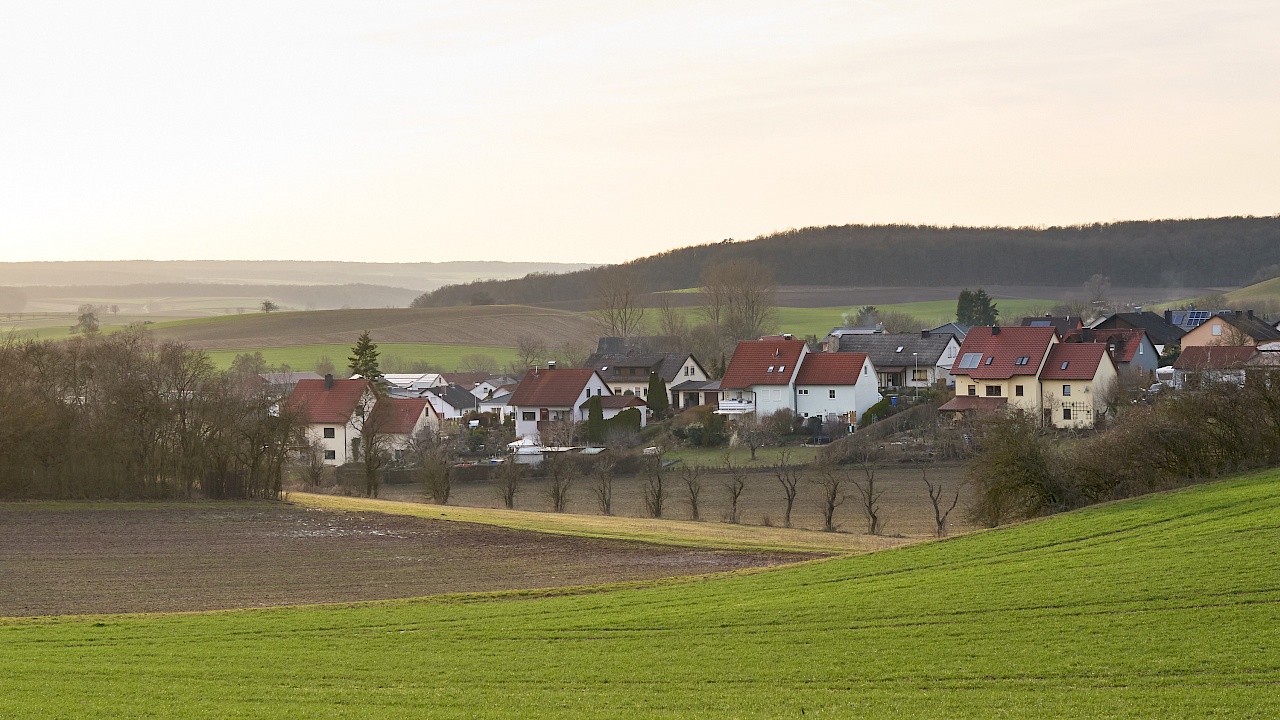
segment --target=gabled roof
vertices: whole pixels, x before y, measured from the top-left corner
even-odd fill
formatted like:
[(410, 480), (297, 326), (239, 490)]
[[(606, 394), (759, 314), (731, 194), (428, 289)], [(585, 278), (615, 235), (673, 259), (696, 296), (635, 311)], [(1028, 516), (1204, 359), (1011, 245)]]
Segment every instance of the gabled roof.
[(1138, 312), (1116, 313), (1093, 324), (1094, 329), (1107, 329), (1121, 327), (1128, 327), (1141, 329), (1145, 331), (1154, 344), (1160, 345), (1177, 344), (1186, 333), (1183, 329), (1169, 322), (1161, 315), (1148, 311)]
[(855, 352), (864, 353), (869, 356), (878, 371), (907, 368), (917, 364), (924, 367), (936, 364), (954, 338), (950, 333), (934, 334), (930, 331), (926, 337), (923, 333), (901, 334), (848, 335), (839, 338), (839, 352)]
[(448, 405), (459, 410), (472, 410), (478, 407), (479, 399), (469, 391), (456, 385), (448, 385), (441, 387), (431, 387), (428, 391), (439, 397)]
[(468, 371), (466, 372), (445, 372), (439, 373), (440, 377), (444, 379), (446, 383), (458, 385), (466, 389), (470, 389), (485, 381), (495, 377), (492, 373), (477, 371)]
[(331, 387), (326, 388), (326, 380), (302, 379), (296, 384), (285, 405), (287, 410), (297, 413), (308, 423), (347, 423), (353, 414), (359, 401), (370, 388), (370, 382), (360, 379), (332, 380)]
[(485, 399), (480, 400), (480, 405), (508, 405), (509, 401), (513, 394), (512, 392), (502, 392)]
[(843, 352), (839, 353), (810, 353), (805, 356), (795, 382), (796, 385), (854, 385), (858, 382), (861, 370), (868, 357), (865, 353)]
[(425, 398), (403, 398), (383, 397), (376, 402), (371, 418), (371, 422), (381, 433), (406, 435), (412, 434), (417, 423), (424, 413), (431, 413), (429, 401)]
[(1096, 343), (1058, 343), (1052, 347), (1040, 376), (1040, 380), (1092, 380), (1097, 374), (1100, 365), (1108, 360), (1106, 344)]
[[(643, 398), (631, 395), (611, 395), (607, 396), (601, 395), (600, 398), (602, 409), (623, 409), (631, 407), (644, 407), (648, 405)], [(585, 409), (589, 405), (590, 399), (579, 404), (579, 408)]]
[[(951, 375), (966, 376), (976, 379), (1007, 379), (1015, 375), (1038, 375), (1040, 362), (1056, 336), (1056, 330), (1051, 327), (998, 327), (976, 326), (971, 328), (962, 345), (956, 361), (951, 370)], [(977, 365), (966, 368), (975, 360)]]
[(640, 336), (626, 337), (605, 336), (598, 339), (597, 353), (626, 353), (630, 352), (647, 353), (662, 350), (668, 342), (668, 338), (663, 336)]
[(950, 334), (954, 336), (958, 342), (963, 342), (972, 326), (962, 324), (955, 322), (950, 322), (929, 331), (934, 334)]
[(1105, 344), (1110, 352), (1114, 361), (1122, 363), (1132, 362), (1146, 335), (1144, 330), (1131, 328), (1092, 329), (1088, 328), (1083, 328), (1072, 331), (1063, 337), (1063, 343), (1098, 343)]
[(1061, 317), (1050, 316), (1032, 317), (1023, 317), (1020, 324), (1025, 327), (1054, 327), (1058, 332), (1060, 336), (1064, 336), (1071, 331), (1083, 327), (1083, 320), (1079, 317), (1070, 315)]
[[(605, 381), (648, 382), (649, 372), (658, 372), (666, 383), (670, 383), (678, 379), (685, 362), (692, 356), (688, 353), (602, 353), (598, 352), (590, 355), (583, 363), (583, 367), (597, 370)], [(644, 376), (622, 374), (618, 374), (618, 368), (645, 368)]]
[(755, 385), (788, 385), (800, 358), (806, 349), (806, 343), (798, 340), (775, 339), (773, 340), (743, 341), (738, 343), (721, 382), (721, 387), (725, 389), (745, 389)]
[(1192, 371), (1211, 370), (1239, 369), (1259, 354), (1255, 346), (1191, 346), (1183, 349), (1180, 355), (1173, 365), (1174, 370)]
[(1251, 311), (1247, 314), (1236, 311), (1219, 315), (1223, 320), (1248, 336), (1258, 343), (1280, 340), (1280, 331), (1268, 323), (1254, 316)]
[(508, 406), (574, 407), (592, 377), (597, 375), (595, 370), (584, 368), (559, 368), (555, 369), (536, 369), (528, 371), (508, 402)]

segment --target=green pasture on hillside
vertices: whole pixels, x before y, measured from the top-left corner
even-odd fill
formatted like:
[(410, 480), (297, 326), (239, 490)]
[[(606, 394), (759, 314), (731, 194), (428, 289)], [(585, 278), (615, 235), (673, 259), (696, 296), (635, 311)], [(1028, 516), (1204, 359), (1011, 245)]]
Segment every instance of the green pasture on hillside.
[[(445, 371), (455, 371), (462, 357), (473, 354), (491, 355), (497, 362), (500, 370), (516, 359), (516, 349), (503, 347), (412, 343), (377, 343), (381, 361), (385, 368), (394, 360), (410, 362), (415, 361), (424, 361)], [(238, 354), (261, 352), (268, 365), (274, 366), (287, 365), (294, 370), (311, 370), (322, 356), (328, 356), (338, 370), (344, 370), (350, 357), (352, 344), (318, 344), (275, 347), (253, 347), (230, 350), (212, 350), (206, 351), (217, 367), (228, 368)]]
[(582, 592), (515, 593), (317, 607), (199, 614), (0, 620), (0, 717), (206, 716), (211, 717), (616, 717), (1137, 718), (1259, 718), (1280, 716), (1280, 475), (1272, 472), (1117, 504), (946, 541), (768, 571)]

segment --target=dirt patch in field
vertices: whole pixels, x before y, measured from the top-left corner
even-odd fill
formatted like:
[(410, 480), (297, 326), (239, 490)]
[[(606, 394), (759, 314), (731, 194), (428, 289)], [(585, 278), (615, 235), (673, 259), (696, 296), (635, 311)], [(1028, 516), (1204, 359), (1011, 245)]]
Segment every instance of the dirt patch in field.
[(174, 506), (115, 509), (25, 509), (19, 504), (0, 509), (0, 616), (18, 616), (202, 610), (400, 598), (447, 593), (555, 587), (662, 578), (793, 562), (813, 556), (704, 550), (543, 534), (482, 525), (369, 513), (338, 512), (250, 502), (242, 506)]

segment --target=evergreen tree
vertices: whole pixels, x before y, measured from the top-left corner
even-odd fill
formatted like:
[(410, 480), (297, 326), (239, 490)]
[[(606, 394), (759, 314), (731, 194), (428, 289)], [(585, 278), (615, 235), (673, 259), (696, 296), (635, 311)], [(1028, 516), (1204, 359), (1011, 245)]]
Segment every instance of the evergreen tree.
[(658, 372), (652, 372), (649, 379), (648, 391), (646, 399), (649, 409), (657, 415), (664, 413), (670, 406), (666, 382)]
[(602, 407), (602, 402), (599, 395), (592, 395), (588, 401), (588, 418), (586, 424), (585, 434), (589, 442), (598, 443), (603, 442), (606, 428)]
[(967, 289), (961, 291), (958, 298), (956, 316), (958, 323), (973, 326), (990, 326), (996, 324), (999, 312), (994, 302), (987, 294), (984, 289), (980, 288), (974, 291)]
[(379, 366), (377, 345), (373, 342), (367, 329), (360, 336), (352, 349), (352, 355), (349, 359), (349, 368), (353, 376), (357, 375), (380, 386), (383, 382), (383, 376)]

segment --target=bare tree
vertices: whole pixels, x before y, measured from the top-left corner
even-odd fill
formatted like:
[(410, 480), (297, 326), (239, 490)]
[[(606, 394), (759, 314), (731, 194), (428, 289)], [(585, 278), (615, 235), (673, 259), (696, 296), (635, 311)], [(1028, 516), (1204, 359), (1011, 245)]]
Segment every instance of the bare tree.
[(1101, 304), (1105, 302), (1110, 286), (1111, 282), (1109, 277), (1099, 273), (1091, 276), (1084, 286), (1085, 293), (1090, 303), (1095, 304)]
[(568, 341), (557, 346), (556, 353), (559, 366), (569, 368), (580, 368), (586, 360), (592, 353), (595, 349), (579, 343)]
[(883, 487), (877, 487), (876, 480), (876, 453), (868, 444), (855, 447), (852, 455), (854, 463), (858, 466), (862, 473), (862, 480), (853, 482), (860, 498), (860, 506), (866, 519), (868, 534), (879, 535), (883, 532), (885, 521), (882, 515), (880, 500), (884, 492)]
[(671, 301), (672, 293), (662, 293), (658, 310), (658, 323), (657, 332), (663, 339), (663, 349), (668, 352), (690, 352), (693, 345), (689, 323), (684, 313), (672, 305)]
[(317, 487), (323, 484), (327, 468), (325, 461), (325, 448), (322, 442), (316, 439), (309, 439), (299, 451), (297, 461), (297, 468), (300, 475), (306, 484), (313, 487)]
[(497, 374), (499, 367), (498, 361), (491, 355), (480, 353), (470, 353), (459, 358), (458, 367), (459, 371), (472, 372), (483, 372), (491, 374)]
[(740, 498), (745, 490), (747, 475), (744, 468), (733, 464), (729, 453), (725, 453), (723, 459), (725, 470), (729, 477), (723, 484), (730, 502), (730, 507), (727, 518), (728, 522), (737, 524), (741, 521)]
[(593, 464), (592, 471), (594, 480), (593, 491), (596, 497), (598, 507), (603, 515), (609, 516), (613, 514), (613, 475), (616, 465), (615, 459), (607, 456), (602, 456)]
[(425, 494), (436, 504), (447, 504), (451, 493), (454, 476), (453, 467), (458, 448), (458, 441), (456, 436), (445, 435), (428, 426), (419, 431), (411, 440), (410, 449), (417, 462), (417, 473)]
[(839, 526), (835, 521), (835, 516), (838, 509), (847, 499), (846, 487), (849, 481), (847, 474), (831, 463), (823, 463), (817, 467), (817, 477), (811, 481), (821, 490), (821, 501), (819, 507), (823, 516), (823, 530), (829, 532), (836, 532)]
[(680, 468), (680, 476), (686, 490), (692, 520), (697, 521), (701, 520), (700, 509), (700, 499), (703, 487), (702, 480), (705, 471), (703, 466), (686, 464)]
[(734, 260), (729, 262), (710, 265), (703, 275), (703, 317), (717, 327), (728, 343), (757, 338), (771, 331), (776, 323), (776, 286), (768, 267), (754, 260)]
[(516, 337), (517, 349), (517, 358), (519, 365), (523, 368), (533, 367), (546, 358), (547, 350), (545, 343), (539, 339), (526, 334), (522, 334)]
[(652, 518), (662, 518), (667, 491), (663, 469), (663, 461), (661, 447), (659, 447), (659, 454), (647, 457), (644, 470), (645, 478), (642, 488), (643, 500), (646, 510)]
[(517, 492), (527, 473), (527, 466), (517, 462), (514, 456), (508, 458), (496, 469), (497, 487), (498, 495), (507, 509), (514, 509)]
[(610, 336), (623, 337), (639, 335), (646, 309), (641, 304), (644, 293), (643, 281), (638, 270), (624, 265), (606, 268), (598, 272), (593, 290), (596, 304), (595, 314), (604, 329)]
[(779, 460), (775, 467), (775, 475), (784, 491), (785, 502), (784, 527), (792, 528), (792, 522), (791, 518), (794, 502), (797, 496), (799, 483), (801, 479), (801, 472), (800, 467), (790, 463), (791, 455), (790, 451), (785, 450), (779, 455)]
[(935, 536), (941, 538), (947, 536), (947, 520), (950, 513), (957, 507), (959, 499), (959, 490), (955, 491), (952, 503), (944, 512), (942, 508), (944, 491), (943, 485), (939, 483), (935, 486), (927, 477), (927, 468), (922, 468), (922, 480), (926, 486), (935, 516)]
[(568, 457), (563, 453), (554, 453), (544, 461), (546, 469), (547, 485), (546, 492), (552, 504), (553, 512), (562, 513), (566, 511), (570, 488), (579, 474), (579, 468), (572, 458)]
[(381, 427), (383, 420), (387, 415), (376, 412), (376, 398), (368, 406), (361, 400), (352, 419), (352, 424), (359, 436), (353, 440), (353, 450), (357, 460), (363, 468), (364, 484), (364, 492), (367, 497), (378, 497), (381, 471), (390, 462), (390, 437), (383, 432)]

